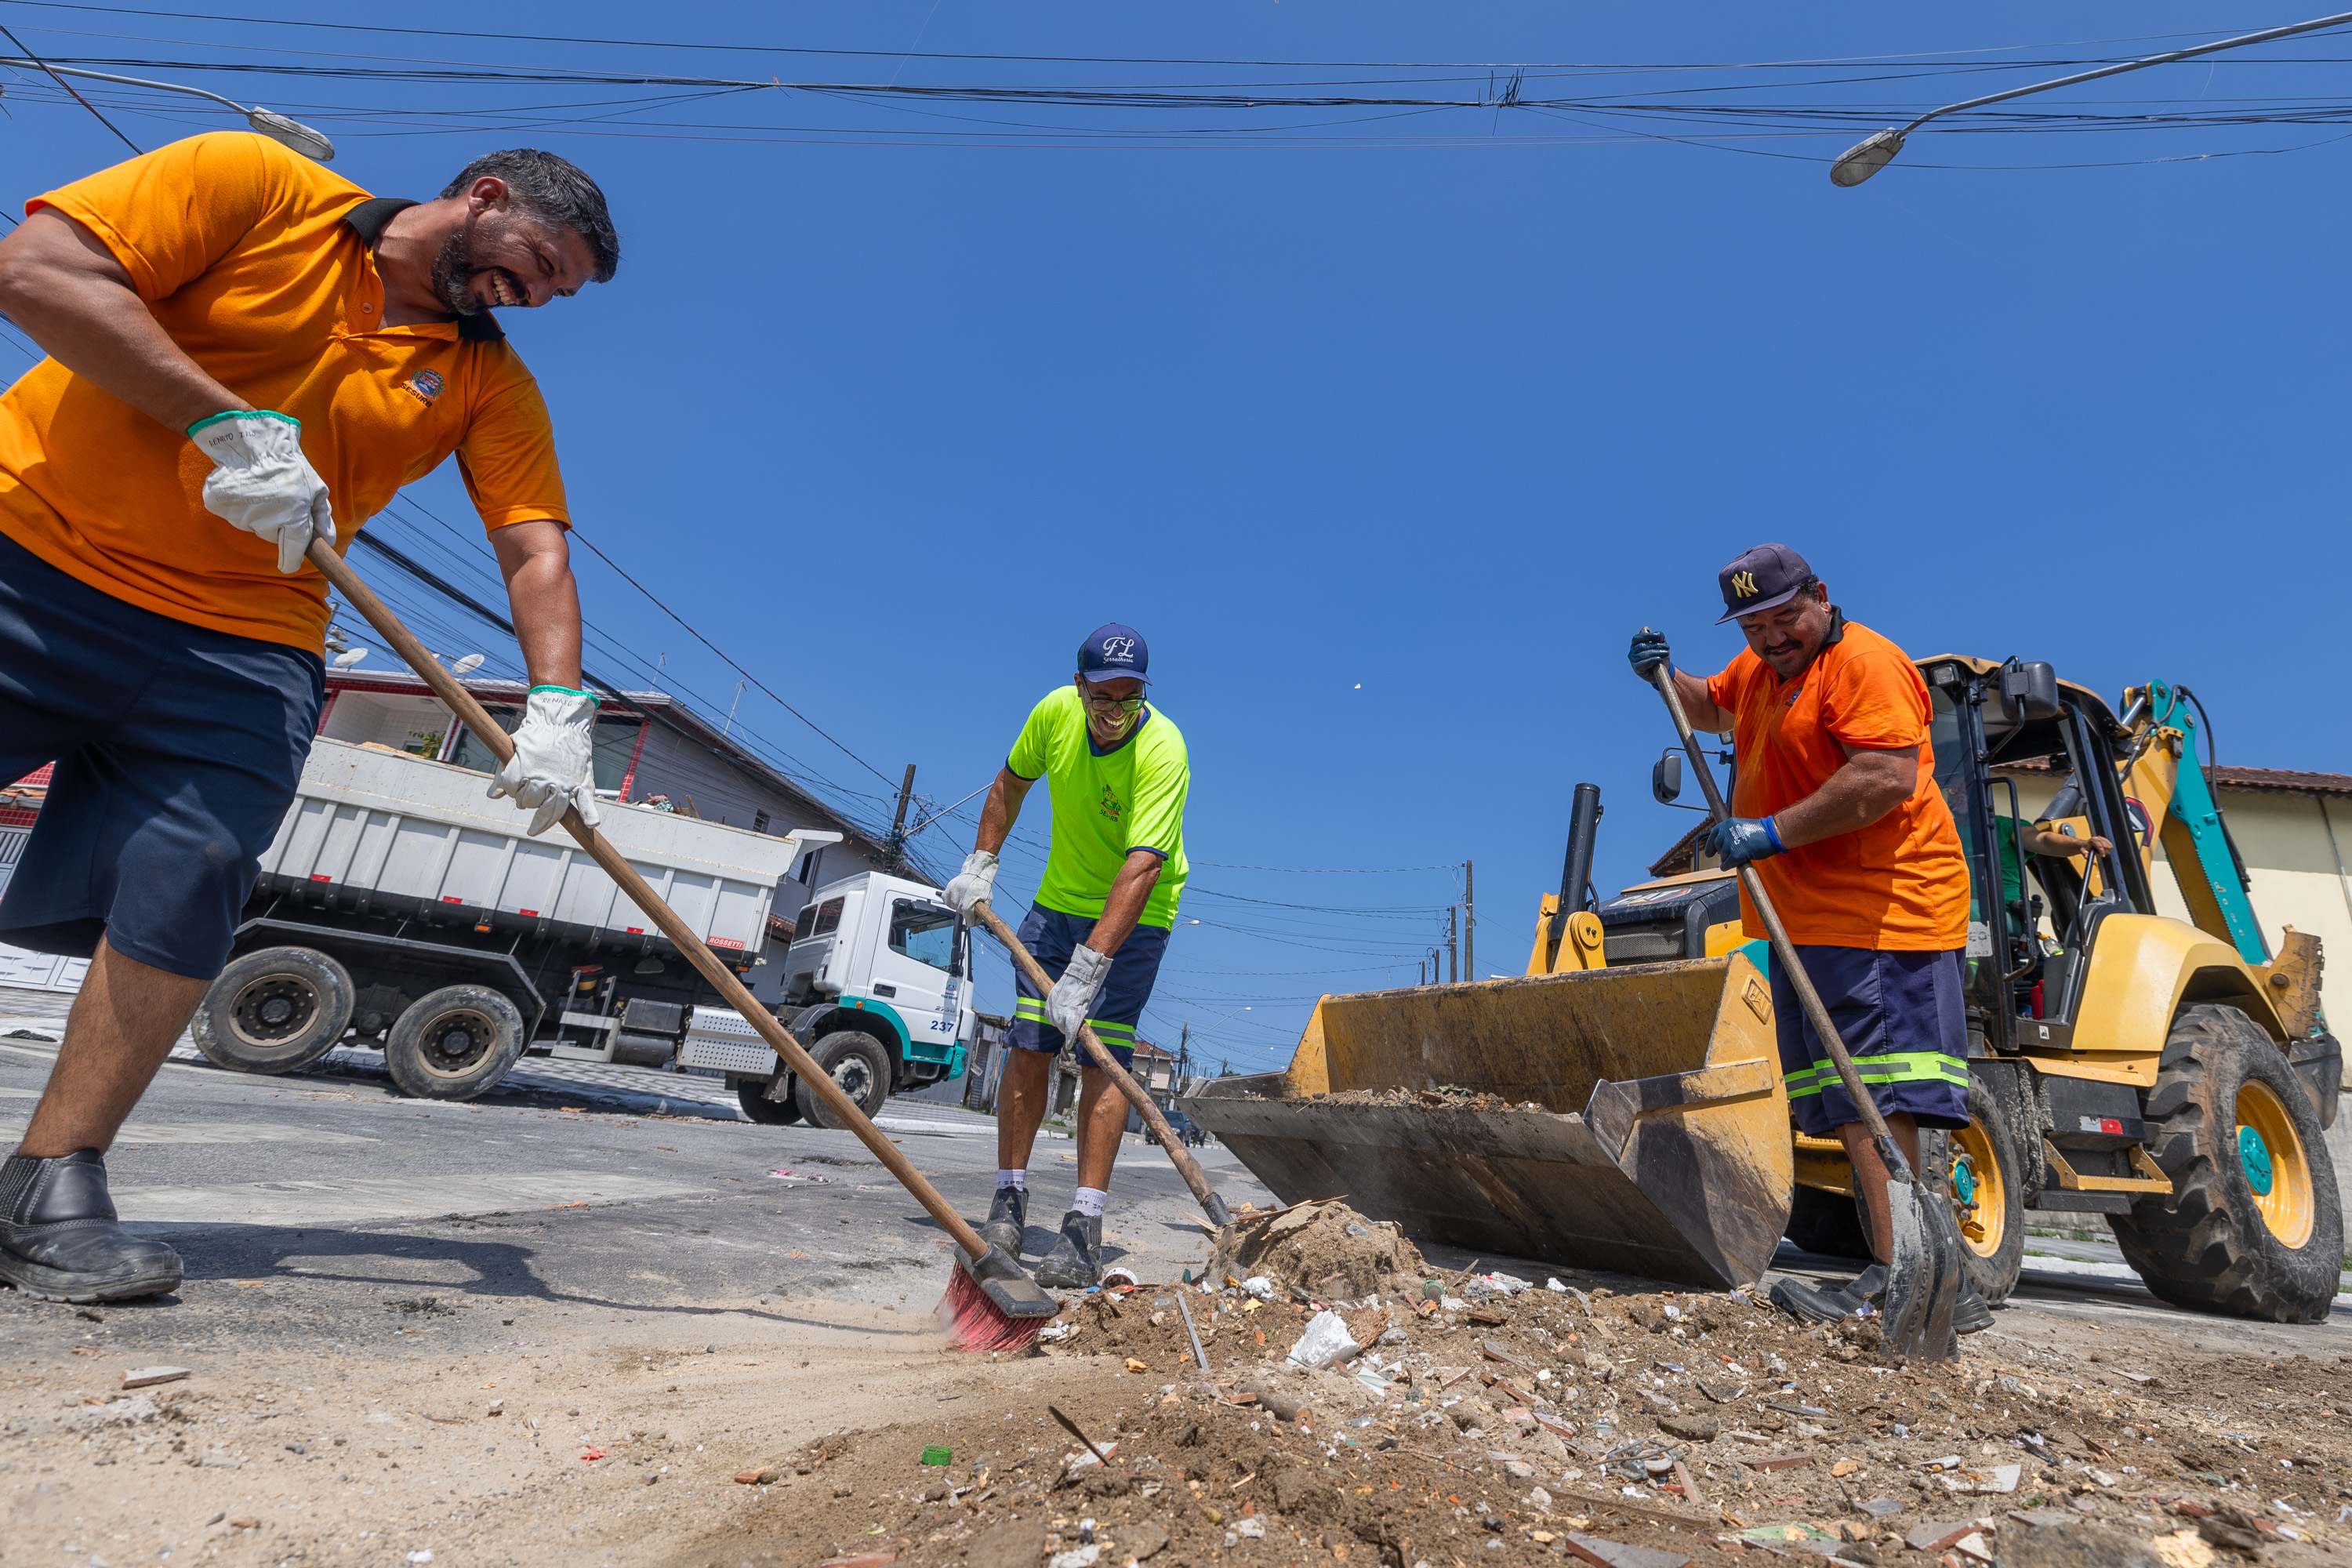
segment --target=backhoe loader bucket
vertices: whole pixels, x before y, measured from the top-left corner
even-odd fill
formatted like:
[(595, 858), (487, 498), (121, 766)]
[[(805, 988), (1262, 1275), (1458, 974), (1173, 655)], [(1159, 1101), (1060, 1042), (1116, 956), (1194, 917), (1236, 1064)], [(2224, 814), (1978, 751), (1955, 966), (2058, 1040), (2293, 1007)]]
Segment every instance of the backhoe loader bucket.
[(1399, 1223), (1408, 1234), (1494, 1257), (1516, 1257), (1711, 1288), (1754, 1283), (1785, 1229), (1793, 1187), (1789, 1110), (1777, 1058), (1769, 986), (1743, 953), (1706, 959), (1322, 998), (1286, 1072), (1206, 1080), (1182, 1104), (1286, 1203), (1344, 1195), (1362, 1214)]

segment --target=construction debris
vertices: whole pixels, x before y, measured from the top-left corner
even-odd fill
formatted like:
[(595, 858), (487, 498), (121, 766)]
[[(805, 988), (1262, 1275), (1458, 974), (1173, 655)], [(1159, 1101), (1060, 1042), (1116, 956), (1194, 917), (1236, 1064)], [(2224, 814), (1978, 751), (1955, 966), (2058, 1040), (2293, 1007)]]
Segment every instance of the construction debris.
[[(819, 1489), (785, 1499), (796, 1533), (846, 1542), (852, 1530), (889, 1542), (902, 1568), (1032, 1567), (1094, 1550), (1093, 1568), (1144, 1562), (1327, 1561), (1353, 1565), (1579, 1560), (1596, 1568), (1676, 1568), (1701, 1551), (1760, 1552), (1821, 1568), (2222, 1568), (2295, 1542), (2341, 1541), (2324, 1458), (2294, 1437), (2302, 1458), (2275, 1462), (2245, 1415), (2193, 1410), (2156, 1405), (2144, 1384), (2024, 1351), (2021, 1365), (1972, 1354), (1957, 1366), (1875, 1365), (1846, 1329), (1794, 1323), (1743, 1292), (1613, 1291), (1594, 1278), (1470, 1305), (1452, 1275), (1426, 1317), (1420, 1294), (1373, 1292), (1344, 1307), (1319, 1298), (1264, 1300), (1235, 1284), (1161, 1285), (1084, 1297), (1065, 1310), (1062, 1338), (1041, 1354), (1102, 1370), (1092, 1385), (1058, 1379), (1052, 1415), (1040, 1403), (969, 1429), (940, 1490), (913, 1498), (899, 1436), (804, 1457), (838, 1477), (874, 1475), (876, 1486), (829, 1510)], [(2352, 1410), (2352, 1375), (2332, 1360), (2278, 1370), (2315, 1408)], [(1338, 1204), (1316, 1205), (1255, 1249), (1251, 1266), (1274, 1280), (1284, 1238), (1348, 1223)], [(1202, 1375), (1185, 1329), (1186, 1307), (1213, 1372)], [(1108, 1461), (1054, 1427), (1062, 1414)], [(2208, 1450), (2226, 1447), (2239, 1462), (2210, 1469)]]
[(1427, 1281), (1428, 1268), (1419, 1251), (1395, 1224), (1370, 1221), (1337, 1199), (1244, 1215), (1219, 1236), (1217, 1254), (1209, 1271), (1212, 1281), (1244, 1282), (1256, 1276), (1270, 1284), (1269, 1296), (1300, 1295), (1329, 1305), (1379, 1295), (1417, 1300)]

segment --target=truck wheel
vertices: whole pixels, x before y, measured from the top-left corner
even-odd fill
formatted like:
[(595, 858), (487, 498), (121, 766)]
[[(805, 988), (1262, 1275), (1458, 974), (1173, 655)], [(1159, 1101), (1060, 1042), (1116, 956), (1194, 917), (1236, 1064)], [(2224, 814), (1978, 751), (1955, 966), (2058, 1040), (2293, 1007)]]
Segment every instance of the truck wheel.
[(2005, 1300), (2015, 1289), (2021, 1268), (2025, 1233), (2018, 1144), (1997, 1098), (1979, 1083), (1971, 1082), (1968, 1104), (1970, 1126), (1943, 1133), (1941, 1155), (1932, 1155), (1923, 1147), (1923, 1158), (1937, 1162), (1952, 1205), (1953, 1218), (1962, 1244), (1960, 1259), (1964, 1274), (1989, 1304)]
[(334, 958), (315, 950), (290, 946), (265, 949), (234, 959), (207, 990), (190, 1023), (191, 1033), (201, 1052), (216, 1066), (236, 1071), (275, 1075), (300, 1068), (331, 1050), (348, 1027), (354, 1004), (354, 984), (346, 968)]
[(2128, 1215), (2108, 1216), (2121, 1250), (2154, 1295), (2178, 1305), (2281, 1322), (2323, 1321), (2336, 1293), (2342, 1249), (2342, 1218), (2335, 1173), (2311, 1102), (2282, 1049), (2239, 1008), (2202, 1003), (2184, 1009), (2177, 1017), (2145, 1108), (2155, 1160), (2174, 1183), (2172, 1194), (2137, 1202)]
[[(836, 1031), (821, 1038), (810, 1055), (869, 1119), (878, 1113), (890, 1092), (892, 1077), (888, 1056), (883, 1047), (870, 1036), (857, 1030)], [(794, 1095), (801, 1117), (813, 1126), (838, 1131), (844, 1125), (814, 1094), (806, 1082), (795, 1085)]]
[(1805, 1251), (1822, 1256), (1869, 1261), (1873, 1255), (1854, 1196), (1799, 1184), (1795, 1191), (1785, 1235), (1790, 1241)]
[(419, 999), (392, 1025), (384, 1047), (386, 1068), (398, 1089), (416, 1098), (457, 1101), (473, 1099), (494, 1086), (511, 1067), (522, 1049), (523, 1021), (513, 1003), (498, 990), (477, 984), (457, 984), (436, 990)]
[(739, 1103), (748, 1120), (761, 1125), (791, 1125), (802, 1121), (802, 1111), (797, 1101), (797, 1085), (790, 1083), (790, 1072), (780, 1068), (785, 1075), (788, 1086), (782, 1099), (772, 1100), (766, 1097), (772, 1079), (744, 1079), (737, 1086)]

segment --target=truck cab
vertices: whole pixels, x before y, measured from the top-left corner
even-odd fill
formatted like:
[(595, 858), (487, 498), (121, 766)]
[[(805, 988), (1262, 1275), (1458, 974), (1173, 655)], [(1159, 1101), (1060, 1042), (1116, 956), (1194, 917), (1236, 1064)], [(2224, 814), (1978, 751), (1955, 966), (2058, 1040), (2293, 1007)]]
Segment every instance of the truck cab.
[[(928, 882), (867, 870), (819, 888), (794, 921), (794, 939), (780, 962), (782, 972), (778, 1015), (822, 1067), (872, 1116), (888, 1096), (955, 1077), (965, 1069), (977, 1021), (971, 1000), (970, 930)], [(830, 1127), (832, 1117), (779, 1063), (754, 1074), (728, 1062), (729, 1075), (748, 1114), (769, 1123), (803, 1120)], [(684, 1060), (698, 1066), (691, 1042)]]

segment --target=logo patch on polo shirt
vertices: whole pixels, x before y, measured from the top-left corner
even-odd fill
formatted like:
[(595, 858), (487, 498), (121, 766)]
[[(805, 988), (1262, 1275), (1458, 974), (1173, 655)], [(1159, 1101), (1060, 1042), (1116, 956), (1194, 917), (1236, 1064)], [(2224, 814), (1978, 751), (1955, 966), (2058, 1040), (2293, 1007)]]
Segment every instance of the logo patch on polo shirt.
[(446, 387), (445, 379), (437, 373), (428, 368), (416, 372), (400, 384), (427, 406), (431, 405)]
[(1102, 787), (1098, 802), (1098, 809), (1101, 815), (1115, 821), (1123, 816), (1124, 805), (1113, 794), (1107, 784)]

